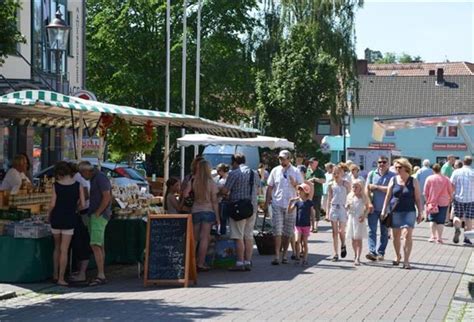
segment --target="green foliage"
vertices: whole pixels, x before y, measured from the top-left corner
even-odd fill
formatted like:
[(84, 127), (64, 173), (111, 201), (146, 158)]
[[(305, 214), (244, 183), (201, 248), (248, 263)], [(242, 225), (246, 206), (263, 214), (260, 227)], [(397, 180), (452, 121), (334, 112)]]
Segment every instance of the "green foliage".
[[(267, 40), (262, 42), (262, 53), (277, 52), (272, 59), (269, 68), (264, 64), (257, 76), (256, 90), (260, 122), (265, 129), (266, 134), (286, 137), (296, 143), (298, 154), (314, 153), (317, 147), (312, 138), (316, 120), (329, 112), (331, 117), (338, 122), (345, 113), (350, 113), (352, 108), (357, 107), (358, 97), (354, 27), (354, 11), (363, 1), (344, 1), (332, 2), (321, 0), (282, 0), (280, 8), (277, 1), (265, 1), (269, 9), (271, 19), (265, 19)], [(348, 93), (352, 93), (350, 102), (348, 102)]]
[(0, 3), (0, 66), (2, 66), (5, 61), (5, 58), (10, 54), (15, 53), (16, 47), (18, 43), (26, 43), (26, 39), (23, 36), (18, 29), (17, 13), (21, 6), (19, 1), (13, 0), (2, 0)]
[(403, 53), (399, 55), (393, 52), (388, 52), (383, 55), (383, 56), (376, 60), (375, 61), (376, 64), (389, 64), (402, 63), (406, 63), (423, 62), (421, 57), (419, 56), (412, 56), (408, 54), (403, 52)]
[[(166, 0), (88, 0), (87, 5), (88, 14), (87, 25), (87, 80), (89, 89), (96, 93), (99, 99), (119, 104), (164, 111), (165, 107), (166, 90)], [(256, 0), (223, 1), (219, 0), (203, 0), (201, 41), (200, 116), (216, 120), (235, 122), (248, 118), (247, 114), (252, 115), (256, 105), (254, 91), (255, 77), (252, 57), (251, 34), (257, 21), (251, 12), (257, 8)], [(171, 112), (181, 113), (182, 35), (183, 1), (171, 1)], [(187, 12), (187, 31), (186, 114), (195, 114), (195, 105), (197, 0), (189, 0)], [(163, 159), (162, 143), (152, 153), (153, 166)], [(172, 129), (171, 138), (179, 136), (179, 130)]]
[(107, 140), (108, 146), (111, 151), (113, 161), (121, 161), (125, 160), (129, 161), (141, 153), (150, 154), (157, 142), (157, 134), (155, 129), (153, 130), (151, 138), (147, 138), (144, 127), (132, 126), (125, 120), (116, 116), (114, 119), (113, 123), (107, 132)]

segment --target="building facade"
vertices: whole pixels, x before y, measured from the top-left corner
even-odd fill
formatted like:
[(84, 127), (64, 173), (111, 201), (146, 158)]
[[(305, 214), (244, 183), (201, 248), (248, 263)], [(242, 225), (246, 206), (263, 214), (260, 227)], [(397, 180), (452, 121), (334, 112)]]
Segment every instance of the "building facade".
[[(447, 76), (438, 64), (433, 64), (436, 69), (434, 74), (430, 68), (425, 69), (425, 75), (412, 76), (408, 74), (402, 75), (392, 72), (397, 69), (389, 68), (391, 76), (379, 76), (368, 73), (359, 76), (360, 92), (360, 100), (359, 107), (355, 112), (350, 125), (351, 147), (375, 147), (395, 149), (401, 151), (400, 155), (420, 159), (428, 159), (432, 162), (443, 162), (448, 154), (452, 154), (460, 158), (468, 153), (466, 145), (456, 126), (440, 123), (428, 128), (403, 129), (392, 132), (387, 132), (382, 142), (376, 142), (372, 137), (372, 127), (374, 118), (409, 117), (463, 113), (474, 113), (474, 75), (468, 72), (469, 64), (465, 64), (464, 75), (456, 71)], [(466, 129), (470, 137), (474, 139), (474, 127), (469, 125)], [(400, 65), (397, 70), (403, 70)], [(417, 74), (421, 68), (416, 68)], [(387, 69), (381, 69), (385, 73)]]
[[(8, 56), (5, 62), (0, 68), (0, 95), (10, 92), (28, 89), (45, 89), (72, 95), (80, 90), (85, 89), (85, 53), (85, 0), (28, 0), (20, 1), (21, 7), (17, 14), (18, 28), (25, 38), (27, 43), (18, 45), (16, 53)], [(30, 158), (35, 169), (33, 171), (64, 158), (64, 147), (70, 145), (67, 141), (68, 134), (66, 130), (59, 130), (24, 126), (13, 120), (0, 119), (0, 168), (6, 169), (13, 156), (18, 153), (26, 153)], [(60, 64), (61, 77), (58, 79), (55, 52), (49, 50), (46, 27), (54, 18), (58, 9), (62, 13), (62, 18), (70, 27), (68, 46), (61, 59)]]
[[(28, 1), (21, 1), (21, 8), (17, 15), (19, 29), (26, 39), (26, 44), (18, 44), (17, 53), (10, 55), (0, 69), (0, 73), (5, 79), (0, 79), (0, 93), (27, 88), (36, 88), (50, 89), (67, 94), (72, 94), (78, 90), (85, 88), (85, 1), (71, 0), (32, 0)], [(62, 17), (71, 28), (66, 52), (62, 54), (61, 68), (63, 79), (63, 88), (56, 88), (56, 66), (55, 53), (48, 49), (48, 45), (46, 27), (54, 17), (59, 8)]]

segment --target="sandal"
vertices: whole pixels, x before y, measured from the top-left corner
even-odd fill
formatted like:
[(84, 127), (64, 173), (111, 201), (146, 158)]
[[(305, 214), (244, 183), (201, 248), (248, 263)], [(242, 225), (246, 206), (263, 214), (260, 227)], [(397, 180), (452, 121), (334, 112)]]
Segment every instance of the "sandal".
[(205, 266), (197, 266), (197, 271), (200, 272), (207, 272), (211, 269), (209, 267)]
[(393, 266), (399, 266), (400, 262), (399, 260), (395, 261), (397, 260), (393, 260), (392, 263)]
[(336, 255), (332, 257), (334, 258), (330, 259), (332, 260), (330, 261), (337, 262), (339, 259), (338, 255)]
[(56, 285), (64, 287), (68, 287), (70, 285), (68, 283), (64, 282), (65, 283), (60, 282), (56, 282)]
[(409, 264), (403, 264), (403, 269), (411, 270), (409, 269), (411, 269), (411, 265)]
[(88, 286), (95, 286), (107, 284), (107, 279), (105, 278), (101, 278), (97, 277), (89, 283)]
[(288, 263), (288, 259), (284, 258), (283, 258), (281, 262), (283, 263), (281, 264), (287, 264)]
[(276, 258), (272, 260), (271, 265), (279, 265), (280, 264), (278, 258), (277, 260)]
[(341, 248), (341, 258), (345, 258), (347, 254), (346, 246), (344, 244)]

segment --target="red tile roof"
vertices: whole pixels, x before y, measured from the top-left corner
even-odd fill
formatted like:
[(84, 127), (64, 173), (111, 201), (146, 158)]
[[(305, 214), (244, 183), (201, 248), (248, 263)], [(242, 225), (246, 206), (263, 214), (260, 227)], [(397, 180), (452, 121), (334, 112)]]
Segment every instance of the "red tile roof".
[(381, 76), (428, 76), (431, 69), (436, 73), (437, 68), (444, 68), (444, 75), (450, 76), (469, 75), (474, 75), (474, 64), (467, 62), (442, 62), (440, 63), (416, 63), (394, 64), (368, 64), (368, 70), (370, 75)]

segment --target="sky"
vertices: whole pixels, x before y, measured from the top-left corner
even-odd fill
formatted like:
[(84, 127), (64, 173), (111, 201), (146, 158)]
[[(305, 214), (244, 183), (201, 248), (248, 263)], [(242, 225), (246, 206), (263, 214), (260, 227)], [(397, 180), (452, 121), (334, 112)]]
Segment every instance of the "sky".
[(447, 0), (441, 1), (433, 0), (365, 0), (364, 7), (358, 10), (356, 14), (356, 42), (357, 54), (360, 59), (364, 59), (364, 51), (367, 47), (373, 50), (378, 50), (382, 52), (394, 52), (398, 54), (404, 52), (414, 56), (420, 56), (424, 62), (461, 61), (474, 62), (474, 0)]

